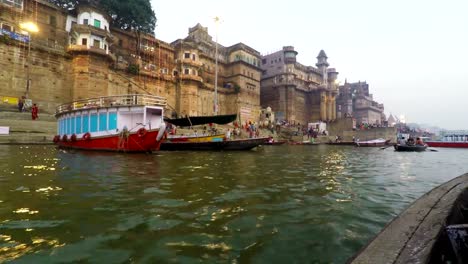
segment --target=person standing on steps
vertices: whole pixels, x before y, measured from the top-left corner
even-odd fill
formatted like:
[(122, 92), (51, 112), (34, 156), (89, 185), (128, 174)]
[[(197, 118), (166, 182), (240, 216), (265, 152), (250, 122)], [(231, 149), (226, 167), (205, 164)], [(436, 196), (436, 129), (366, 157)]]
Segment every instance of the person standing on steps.
[(33, 106), (31, 110), (32, 116), (32, 120), (34, 120), (38, 119), (38, 106), (35, 104), (33, 104)]

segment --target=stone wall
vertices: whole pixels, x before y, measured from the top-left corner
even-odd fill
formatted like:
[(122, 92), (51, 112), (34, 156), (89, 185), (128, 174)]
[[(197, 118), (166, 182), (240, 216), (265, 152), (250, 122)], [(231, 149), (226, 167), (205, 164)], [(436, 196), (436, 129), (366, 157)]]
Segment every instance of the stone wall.
[(55, 106), (61, 103), (70, 101), (72, 98), (72, 92), (73, 83), (71, 77), (70, 70), (71, 60), (66, 56), (60, 55), (34, 47), (31, 48), (29, 57), (27, 46), (17, 46), (0, 43), (0, 95), (4, 96), (19, 97), (26, 95), (27, 86), (28, 72), (30, 81), (28, 97), (33, 100), (33, 103), (38, 103), (41, 111), (55, 113)]

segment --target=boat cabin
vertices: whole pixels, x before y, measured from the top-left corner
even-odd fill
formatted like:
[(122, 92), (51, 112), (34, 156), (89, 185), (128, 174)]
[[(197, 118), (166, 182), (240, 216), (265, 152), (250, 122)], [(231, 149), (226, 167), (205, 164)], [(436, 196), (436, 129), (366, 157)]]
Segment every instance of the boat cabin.
[(125, 95), (123, 96), (112, 96), (95, 98), (77, 101), (67, 104), (62, 105), (57, 108), (56, 116), (58, 121), (58, 133), (61, 137), (65, 135), (70, 138), (74, 133), (79, 139), (86, 133), (91, 133), (93, 137), (106, 136), (119, 133), (123, 131), (135, 132), (142, 127), (149, 131), (160, 128), (163, 122), (163, 115), (166, 102), (164, 98), (155, 96), (145, 95)]

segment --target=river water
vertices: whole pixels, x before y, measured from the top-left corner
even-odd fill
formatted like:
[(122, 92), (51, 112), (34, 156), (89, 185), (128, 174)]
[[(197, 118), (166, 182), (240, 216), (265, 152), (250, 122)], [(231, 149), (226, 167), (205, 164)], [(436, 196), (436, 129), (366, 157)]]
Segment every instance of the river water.
[(56, 150), (50, 146), (0, 146), (0, 262), (27, 263), (200, 263), (343, 263), (413, 201), (434, 187), (468, 171), (468, 151), (456, 149), (441, 149), (437, 152), (411, 153), (395, 152), (391, 149), (343, 147), (339, 146), (266, 146), (248, 152), (161, 152), (157, 154), (120, 154)]

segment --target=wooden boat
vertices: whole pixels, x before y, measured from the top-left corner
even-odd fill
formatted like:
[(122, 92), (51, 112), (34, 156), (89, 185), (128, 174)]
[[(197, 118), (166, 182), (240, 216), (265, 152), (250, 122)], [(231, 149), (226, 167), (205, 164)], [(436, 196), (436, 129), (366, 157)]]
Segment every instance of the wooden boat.
[(164, 142), (164, 144), (161, 144), (161, 150), (168, 150), (172, 151), (177, 150), (249, 150), (263, 144), (269, 138), (254, 138), (250, 139), (229, 140), (217, 141), (195, 142)]
[(167, 142), (196, 142), (217, 141), (223, 141), (223, 140), (225, 136), (224, 134), (217, 134), (215, 135), (187, 135), (189, 136), (181, 135), (168, 135), (166, 140), (161, 144), (163, 144)]
[(76, 149), (110, 151), (129, 152), (148, 152), (152, 150), (159, 150), (162, 138), (165, 133), (165, 124), (163, 120), (164, 108), (166, 104), (166, 99), (158, 96), (130, 94), (126, 95), (110, 96), (80, 100), (58, 106), (56, 110), (56, 117), (58, 121), (58, 134), (54, 137), (54, 141), (59, 147)]
[(366, 141), (359, 141), (355, 142), (355, 145), (359, 147), (380, 147), (384, 146), (390, 142), (390, 140), (387, 140), (380, 138), (378, 139), (377, 139)]
[(362, 249), (347, 262), (357, 264), (365, 263), (468, 263), (468, 215), (467, 211), (468, 205), (468, 174), (465, 174), (435, 188), (417, 200), (391, 222), (374, 238)]
[(350, 141), (350, 142), (341, 141), (339, 142), (328, 142), (325, 144), (330, 145), (347, 145), (351, 146), (356, 145), (355, 142)]
[(428, 146), (433, 147), (454, 148), (468, 148), (468, 135), (460, 133), (456, 134), (453, 134), (445, 135), (441, 140), (437, 141), (427, 141), (425, 142)]
[(193, 116), (189, 117), (172, 119), (170, 118), (166, 118), (163, 120), (167, 122), (178, 126), (185, 127), (199, 125), (207, 124), (211, 123), (218, 124), (227, 124), (232, 122), (236, 120), (237, 116), (237, 114), (231, 114), (229, 115), (224, 115), (202, 116)]
[(413, 152), (421, 152), (426, 150), (427, 149), (427, 145), (402, 145), (396, 144), (395, 146), (394, 144), (395, 151)]
[(265, 142), (261, 145), (281, 145), (286, 143), (287, 142), (286, 140), (274, 141), (269, 140)]

